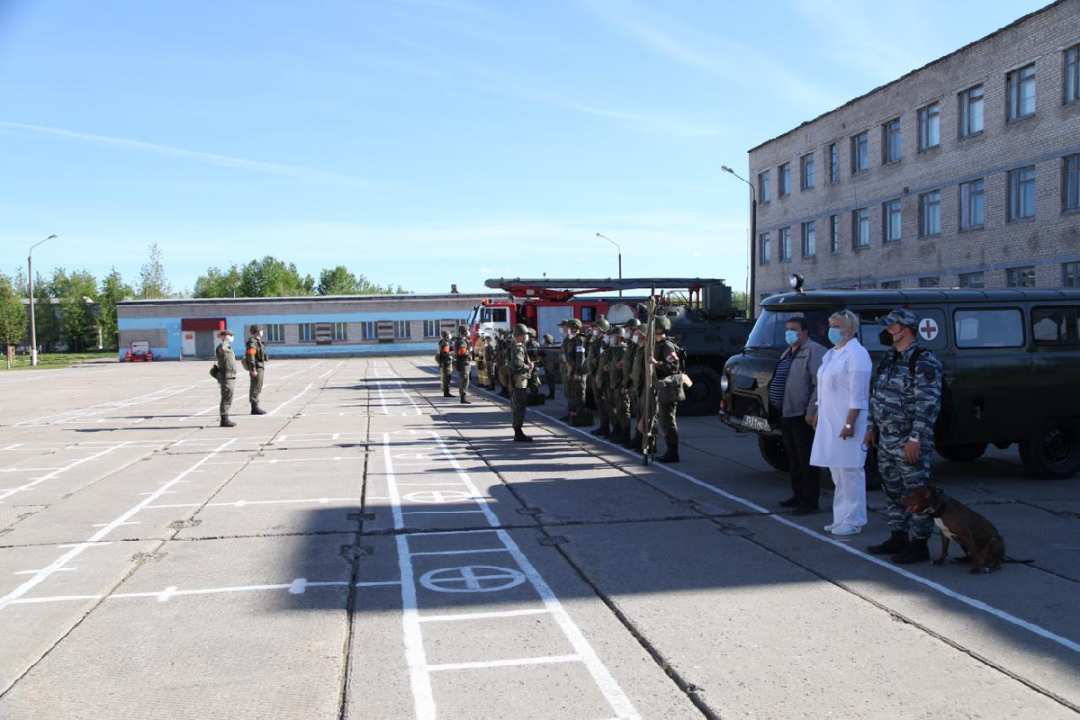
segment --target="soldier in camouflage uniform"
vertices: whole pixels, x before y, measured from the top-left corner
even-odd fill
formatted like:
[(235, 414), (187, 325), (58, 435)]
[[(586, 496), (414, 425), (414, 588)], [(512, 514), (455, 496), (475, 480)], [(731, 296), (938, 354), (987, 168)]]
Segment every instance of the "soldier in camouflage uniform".
[(867, 549), (872, 555), (891, 554), (893, 563), (906, 564), (929, 560), (927, 542), (933, 530), (933, 519), (928, 515), (913, 515), (906, 512), (899, 499), (915, 488), (929, 483), (930, 459), (935, 440), (934, 425), (941, 408), (942, 364), (932, 353), (919, 346), (917, 330), (920, 319), (913, 311), (900, 307), (881, 319), (883, 329), (879, 337), (883, 345), (893, 347), (880, 364), (871, 392), (869, 422), (865, 440), (867, 446), (877, 445), (879, 471), (888, 502), (890, 538)]
[(487, 390), (494, 390), (496, 387), (496, 371), (495, 364), (496, 348), (492, 337), (485, 335), (484, 356), (487, 380)]
[(582, 322), (575, 318), (568, 321), (568, 327), (569, 333), (566, 340), (563, 344), (563, 360), (565, 364), (567, 381), (566, 385), (569, 414), (568, 418), (571, 425), (575, 426), (579, 424), (579, 413), (585, 409), (585, 399), (586, 359), (585, 341), (581, 334)]
[(532, 439), (524, 434), (522, 429), (526, 411), (526, 394), (534, 368), (533, 362), (529, 358), (526, 346), (529, 336), (528, 329), (525, 325), (517, 324), (513, 332), (514, 340), (510, 348), (509, 361), (509, 366), (512, 388), (511, 401), (512, 423), (514, 431), (514, 442), (530, 442)]
[(595, 436), (605, 437), (610, 434), (608, 411), (606, 400), (607, 378), (603, 366), (603, 360), (610, 346), (607, 340), (607, 334), (610, 329), (610, 323), (602, 316), (598, 316), (591, 330), (592, 339), (587, 351), (588, 386), (592, 391), (597, 411), (600, 416), (599, 426), (591, 433)]
[(609, 333), (611, 341), (607, 364), (608, 385), (607, 394), (610, 420), (612, 425), (611, 442), (622, 444), (629, 441), (630, 433), (630, 397), (627, 385), (631, 368), (628, 362), (629, 355), (627, 346), (624, 342), (625, 330), (620, 326), (613, 326)]
[(561, 337), (558, 352), (558, 362), (561, 382), (563, 389), (564, 399), (567, 404), (567, 414), (561, 418), (561, 422), (569, 422), (570, 418), (569, 413), (570, 398), (569, 391), (569, 379), (568, 366), (565, 355), (565, 351), (568, 346), (568, 339), (570, 336), (570, 319), (565, 319), (559, 323)]
[(511, 382), (509, 368), (510, 353), (512, 341), (508, 333), (505, 330), (499, 329), (499, 344), (497, 348), (496, 361), (498, 368), (498, 377), (501, 387), (500, 396), (510, 398), (510, 386)]
[(267, 413), (259, 405), (259, 400), (264, 381), (267, 359), (266, 347), (261, 337), (261, 325), (256, 324), (249, 327), (251, 334), (246, 343), (246, 352), (245, 356), (246, 362), (242, 363), (248, 371), (250, 376), (249, 391), (249, 399), (252, 415), (263, 415)]
[[(667, 317), (660, 317), (655, 320), (655, 353), (649, 362), (655, 373), (655, 377), (658, 383), (677, 375), (681, 375), (683, 370), (680, 358), (680, 347), (666, 335), (671, 324)], [(658, 418), (667, 448), (664, 454), (657, 460), (667, 463), (679, 463), (679, 440), (677, 422), (677, 402), (663, 399), (661, 392), (658, 390), (657, 397)]]
[(527, 338), (525, 346), (532, 368), (529, 378), (529, 385), (528, 389), (532, 404), (539, 404), (543, 401), (539, 399), (541, 386), (540, 371), (542, 364), (542, 355), (540, 345), (536, 338), (536, 331), (532, 328), (527, 328)]
[(556, 390), (557, 378), (560, 373), (560, 366), (558, 348), (554, 344), (554, 337), (550, 334), (543, 334), (543, 340), (542, 351), (544, 374), (544, 379), (548, 387), (548, 399), (554, 399), (556, 395)]
[(458, 375), (458, 386), (461, 404), (470, 404), (467, 395), (471, 373), (472, 355), (468, 335), (468, 326), (459, 324), (458, 335), (454, 342), (454, 362)]
[[(629, 396), (631, 417), (639, 422), (630, 422), (626, 439), (623, 446), (629, 449), (640, 449), (641, 436), (640, 421), (641, 409), (640, 396), (644, 389), (644, 349), (638, 341), (640, 322), (637, 318), (633, 318), (624, 324), (626, 340), (625, 344), (627, 356), (625, 361), (626, 365), (624, 388)], [(633, 432), (636, 426), (637, 433)]]
[(443, 329), (441, 336), (436, 357), (438, 363), (440, 375), (440, 383), (443, 397), (451, 397), (450, 386), (452, 377), (454, 357), (451, 345), (451, 336), (449, 331)]
[(220, 427), (235, 427), (235, 423), (229, 419), (229, 412), (233, 398), (235, 381), (237, 371), (234, 351), (231, 346), (233, 339), (233, 333), (227, 329), (218, 332), (221, 342), (216, 349), (216, 361), (217, 373), (216, 378), (219, 383), (220, 393)]

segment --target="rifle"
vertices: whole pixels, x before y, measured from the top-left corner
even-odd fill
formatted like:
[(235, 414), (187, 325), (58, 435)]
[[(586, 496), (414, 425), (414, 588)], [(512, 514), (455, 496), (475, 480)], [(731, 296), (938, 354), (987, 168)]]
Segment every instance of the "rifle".
[(655, 420), (654, 415), (656, 411), (655, 392), (655, 370), (650, 360), (655, 356), (655, 314), (656, 310), (655, 287), (651, 292), (647, 307), (646, 343), (644, 350), (645, 354), (644, 362), (645, 380), (644, 404), (641, 410), (644, 421), (643, 426), (645, 431), (642, 444), (642, 464), (647, 466), (650, 460), (650, 456), (654, 456), (656, 451)]

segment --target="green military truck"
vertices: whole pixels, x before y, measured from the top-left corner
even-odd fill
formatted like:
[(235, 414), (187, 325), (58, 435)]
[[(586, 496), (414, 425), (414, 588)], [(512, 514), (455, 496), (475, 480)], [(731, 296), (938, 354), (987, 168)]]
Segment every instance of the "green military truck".
[[(766, 298), (744, 350), (727, 361), (722, 378), (721, 421), (737, 430), (757, 433), (762, 457), (776, 469), (788, 469), (777, 418), (770, 411), (767, 392), (784, 345), (785, 321), (799, 315), (807, 320), (812, 338), (827, 347), (828, 316), (845, 308), (857, 314), (861, 323), (859, 337), (877, 365), (887, 349), (878, 342), (879, 319), (895, 307), (908, 307), (920, 315), (919, 341), (942, 361), (950, 405), (936, 441), (936, 451), (947, 460), (962, 462), (978, 459), (990, 444), (1002, 449), (1016, 443), (1023, 464), (1031, 474), (1043, 478), (1070, 478), (1080, 470), (1080, 289), (921, 290), (846, 290), (795, 292)], [(868, 456), (868, 483), (876, 477), (876, 461)]]

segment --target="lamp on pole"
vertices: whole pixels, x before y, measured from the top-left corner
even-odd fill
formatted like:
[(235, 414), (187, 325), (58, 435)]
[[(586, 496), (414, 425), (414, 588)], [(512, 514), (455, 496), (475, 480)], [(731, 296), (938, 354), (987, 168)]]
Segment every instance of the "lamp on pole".
[(28, 256), (28, 283), (30, 307), (31, 347), (31, 365), (35, 367), (38, 363), (36, 337), (35, 313), (34, 298), (34, 287), (33, 289), (34, 276), (32, 266), (32, 253), (33, 249), (47, 241), (59, 237), (54, 234), (31, 246)]
[(749, 285), (747, 301), (747, 317), (754, 318), (756, 305), (755, 301), (756, 291), (756, 222), (757, 200), (757, 189), (752, 183), (738, 175), (729, 167), (725, 165), (720, 169), (747, 184), (751, 192), (751, 206), (749, 252)]
[[(621, 281), (622, 277), (621, 256), (621, 248), (619, 244), (602, 234), (597, 232), (596, 236), (603, 239), (616, 246), (618, 253), (618, 277)], [(622, 290), (620, 287), (619, 296), (622, 297)]]

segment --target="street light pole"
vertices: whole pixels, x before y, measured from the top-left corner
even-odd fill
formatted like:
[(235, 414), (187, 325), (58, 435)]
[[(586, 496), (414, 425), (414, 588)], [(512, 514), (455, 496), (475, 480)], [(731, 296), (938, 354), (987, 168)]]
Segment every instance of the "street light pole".
[(36, 337), (35, 311), (34, 300), (34, 287), (33, 289), (34, 276), (32, 266), (32, 253), (33, 249), (47, 241), (59, 237), (54, 234), (31, 246), (28, 256), (28, 283), (30, 307), (31, 343), (31, 366), (36, 366), (38, 363)]
[(756, 314), (756, 304), (755, 300), (756, 292), (756, 236), (757, 189), (752, 183), (736, 174), (731, 168), (725, 165), (721, 169), (747, 184), (751, 192), (751, 206), (749, 250), (749, 287), (747, 301), (747, 316), (752, 319)]
[[(606, 240), (610, 243), (616, 246), (618, 253), (618, 277), (621, 281), (622, 277), (621, 249), (620, 245), (603, 234), (597, 232), (596, 236)], [(622, 290), (620, 287), (619, 292), (619, 297), (622, 297)]]

